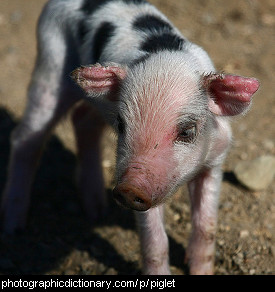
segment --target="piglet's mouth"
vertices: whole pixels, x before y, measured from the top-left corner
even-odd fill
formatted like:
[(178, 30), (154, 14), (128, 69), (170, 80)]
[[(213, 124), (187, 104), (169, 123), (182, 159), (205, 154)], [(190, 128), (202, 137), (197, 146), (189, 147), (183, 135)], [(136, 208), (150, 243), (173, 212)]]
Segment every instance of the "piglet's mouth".
[(146, 211), (151, 208), (153, 204), (152, 197), (152, 196), (148, 194), (144, 191), (128, 182), (124, 182), (119, 184), (114, 188), (113, 193), (114, 198), (118, 204), (118, 205), (138, 211)]

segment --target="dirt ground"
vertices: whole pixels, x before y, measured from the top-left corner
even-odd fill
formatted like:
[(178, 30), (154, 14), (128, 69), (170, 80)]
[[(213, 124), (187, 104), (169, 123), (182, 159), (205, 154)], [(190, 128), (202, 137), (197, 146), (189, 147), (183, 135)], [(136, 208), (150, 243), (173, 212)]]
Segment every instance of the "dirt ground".
[[(264, 191), (253, 192), (246, 189), (237, 182), (232, 171), (237, 163), (242, 160), (250, 160), (264, 154), (275, 154), (274, 145), (275, 85), (274, 80), (275, 72), (274, 43), (275, 19), (275, 0), (233, 0), (229, 1), (215, 0), (204, 1), (150, 0), (167, 15), (186, 37), (205, 48), (213, 59), (218, 69), (231, 73), (248, 76), (254, 76), (260, 80), (261, 88), (255, 97), (252, 109), (245, 117), (239, 118), (233, 123), (234, 141), (231, 151), (224, 165), (224, 177), (219, 208), (215, 270), (215, 274), (275, 274), (275, 184), (271, 185)], [(140, 274), (140, 261), (139, 244), (132, 212), (120, 209), (111, 199), (111, 190), (115, 183), (113, 179), (115, 155), (114, 154), (115, 136), (108, 130), (103, 143), (103, 165), (107, 192), (110, 198), (108, 216), (92, 227), (87, 223), (79, 205), (76, 187), (74, 183), (74, 170), (76, 163), (74, 138), (72, 134), (70, 121), (68, 117), (57, 129), (49, 143), (41, 162), (32, 191), (32, 201), (26, 232), (13, 236), (0, 236), (0, 274)], [(0, 194), (4, 187), (9, 151), (9, 135), (22, 116), (26, 99), (26, 91), (34, 63), (36, 51), (35, 28), (37, 19), (46, 0), (0, 0)], [(183, 262), (191, 226), (188, 194), (183, 186), (166, 205), (166, 228), (169, 235), (171, 262), (172, 274), (188, 274), (188, 268)]]

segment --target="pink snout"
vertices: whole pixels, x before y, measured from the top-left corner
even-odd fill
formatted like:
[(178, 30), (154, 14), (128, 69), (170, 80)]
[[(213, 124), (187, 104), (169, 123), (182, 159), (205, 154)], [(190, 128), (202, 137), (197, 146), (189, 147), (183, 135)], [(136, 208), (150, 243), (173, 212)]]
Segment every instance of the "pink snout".
[(133, 185), (129, 183), (126, 182), (118, 184), (114, 189), (113, 192), (114, 199), (117, 201), (118, 204), (131, 209), (139, 211), (145, 211), (152, 207), (152, 197), (144, 191)]

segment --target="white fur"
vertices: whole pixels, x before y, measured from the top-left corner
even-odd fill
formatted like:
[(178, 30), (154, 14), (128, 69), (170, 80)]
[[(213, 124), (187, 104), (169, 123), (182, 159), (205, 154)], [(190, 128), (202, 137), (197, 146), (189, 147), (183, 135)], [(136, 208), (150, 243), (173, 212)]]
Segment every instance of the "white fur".
[[(87, 108), (87, 104), (75, 110), (73, 121), (78, 143), (80, 158), (80, 181), (84, 182), (83, 200), (86, 209), (94, 212), (88, 216), (92, 221), (101, 213), (105, 202), (100, 196), (104, 191), (100, 166), (100, 137), (106, 121), (114, 120), (119, 112), (125, 122), (126, 133), (119, 135), (118, 148), (117, 177), (119, 181), (132, 164), (142, 165), (142, 176), (134, 172), (132, 167), (131, 174), (144, 188), (152, 192), (151, 196), (156, 205), (160, 204), (181, 184), (188, 181), (192, 207), (192, 215), (193, 231), (187, 253), (192, 273), (213, 273), (214, 242), (219, 192), (221, 180), (221, 166), (231, 141), (231, 132), (228, 118), (215, 116), (209, 109), (208, 103), (209, 96), (202, 87), (202, 76), (216, 71), (211, 60), (203, 49), (185, 39), (184, 48), (181, 52), (172, 52), (164, 51), (153, 54), (142, 63), (132, 67), (131, 62), (146, 54), (140, 50), (140, 44), (149, 33), (132, 30), (131, 24), (137, 16), (145, 14), (154, 15), (170, 23), (165, 16), (150, 4), (138, 5), (115, 1), (104, 5), (91, 16), (87, 16), (81, 9), (84, 0), (51, 0), (46, 5), (39, 20), (38, 31), (38, 55), (28, 95), (28, 104), (20, 125), (16, 129), (12, 137), (12, 153), (9, 166), (9, 176), (4, 193), (1, 209), (4, 231), (11, 233), (25, 226), (30, 198), (30, 189), (37, 162), (46, 139), (55, 125), (70, 108), (85, 97), (91, 101), (97, 110)], [(119, 101), (111, 102), (106, 95), (97, 94), (97, 98), (92, 95), (88, 98), (73, 84), (69, 77), (70, 72), (80, 65), (87, 65), (95, 62), (91, 57), (93, 45), (92, 39), (97, 30), (105, 20), (116, 25), (116, 33), (104, 49), (99, 61), (111, 64), (116, 63), (127, 73), (125, 79), (121, 81)], [(158, 207), (136, 214), (140, 234), (143, 260), (143, 272), (150, 274), (169, 274), (168, 240), (163, 225), (163, 206)], [(197, 139), (192, 143), (182, 143), (175, 141), (177, 125), (181, 122), (187, 123), (190, 116), (196, 119), (198, 130)], [(85, 40), (81, 42), (78, 28), (82, 20), (91, 28)], [(173, 27), (173, 33), (182, 36), (177, 29)], [(98, 117), (98, 112), (102, 115), (103, 119)], [(91, 172), (94, 177), (87, 178)]]

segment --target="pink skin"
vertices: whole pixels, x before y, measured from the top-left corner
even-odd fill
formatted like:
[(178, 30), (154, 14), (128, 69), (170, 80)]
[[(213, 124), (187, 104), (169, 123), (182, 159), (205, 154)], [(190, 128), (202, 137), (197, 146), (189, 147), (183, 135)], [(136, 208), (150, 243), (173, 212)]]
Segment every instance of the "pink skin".
[(199, 275), (202, 274), (206, 275), (209, 274), (213, 274), (214, 268), (215, 237), (217, 220), (218, 198), (219, 185), (221, 181), (221, 172), (218, 166), (200, 174), (188, 183), (190, 197), (192, 209), (192, 225), (193, 229), (186, 253), (185, 261), (189, 263), (190, 269), (190, 273)]
[(175, 131), (168, 129), (166, 134), (165, 132), (162, 138), (158, 135), (155, 134), (160, 132), (156, 129), (150, 133), (153, 135), (140, 135), (138, 130), (134, 135), (134, 139), (136, 146), (130, 159), (127, 167), (122, 175), (119, 179), (119, 184), (130, 184), (142, 190), (145, 194), (150, 196), (151, 202), (151, 207), (158, 205), (164, 200), (168, 192), (168, 186), (170, 186), (173, 180), (177, 175), (175, 172), (176, 162), (172, 158), (169, 162), (164, 158), (173, 156), (173, 142), (175, 138)]
[[(126, 152), (127, 158), (124, 154), (118, 156), (118, 184), (114, 191), (116, 198), (120, 204), (138, 210), (149, 210), (145, 212), (136, 213), (137, 223), (141, 240), (141, 246), (143, 258), (143, 272), (147, 274), (170, 274), (167, 236), (163, 228), (163, 212), (162, 207), (150, 208), (160, 204), (172, 193), (176, 186), (181, 184), (185, 179), (181, 173), (181, 168), (185, 169), (185, 177), (189, 172), (198, 173), (188, 183), (192, 207), (192, 221), (193, 229), (185, 260), (189, 262), (191, 274), (213, 274), (213, 270), (218, 199), (221, 180), (221, 171), (220, 166), (230, 145), (231, 135), (229, 124), (224, 120), (220, 120), (217, 116), (230, 116), (239, 114), (247, 109), (251, 101), (251, 97), (259, 87), (257, 79), (230, 75), (209, 74), (202, 77), (202, 85), (208, 96), (208, 105), (211, 112), (217, 115), (216, 126), (216, 131), (212, 138), (212, 144), (207, 145), (205, 140), (198, 138), (203, 144), (191, 155), (195, 156), (191, 165), (181, 165), (174, 154), (174, 144), (178, 134), (175, 111), (166, 109), (168, 105), (160, 107), (147, 97), (146, 103), (151, 102), (150, 106), (141, 103), (138, 110), (132, 110), (139, 115), (130, 119), (125, 135), (127, 142), (120, 141), (119, 147), (123, 148), (125, 143), (130, 147)], [(89, 96), (98, 95), (98, 89), (103, 83), (105, 73), (108, 80), (108, 89), (116, 88), (118, 82), (128, 75), (123, 73), (123, 67), (119, 70), (111, 65), (106, 72), (106, 67), (102, 67), (99, 83), (95, 84), (95, 78), (91, 75), (92, 83), (88, 81), (83, 82), (82, 78), (89, 78), (89, 74), (82, 74), (81, 68), (76, 71), (78, 76), (73, 76)], [(171, 99), (170, 103), (174, 108), (178, 108), (179, 104)], [(199, 157), (204, 157), (207, 167), (203, 167)], [(172, 97), (177, 100), (176, 96), (180, 96), (179, 91), (174, 91)], [(168, 96), (170, 92), (163, 90), (163, 95)], [(105, 93), (106, 87), (102, 85), (102, 89)], [(98, 64), (96, 68), (98, 75), (99, 65)], [(116, 72), (119, 72), (119, 76), (115, 77)], [(109, 72), (113, 72), (115, 74), (110, 76)], [(119, 162), (121, 156), (124, 162)], [(87, 83), (93, 86), (86, 87)], [(190, 160), (190, 156), (185, 162)], [(110, 95), (108, 91), (108, 100)], [(155, 109), (152, 113), (151, 109)]]
[[(8, 171), (8, 179), (3, 193), (0, 213), (2, 221), (2, 228), (5, 233), (12, 234), (19, 230), (23, 230), (26, 224), (28, 211), (30, 203), (30, 191), (36, 168), (46, 140), (55, 124), (59, 121), (61, 117), (76, 101), (74, 95), (74, 90), (67, 90), (65, 87), (58, 103), (54, 91), (57, 89), (50, 85), (45, 84), (44, 78), (38, 81), (33, 81), (29, 90), (29, 102), (24, 116), (21, 122), (15, 129), (11, 138), (12, 148)], [(36, 70), (39, 71), (39, 62)], [(35, 100), (36, 95), (40, 98)], [(64, 104), (65, 97), (67, 99)]]
[[(96, 64), (75, 69), (79, 63), (91, 62), (92, 47), (90, 42), (79, 43), (80, 21), (75, 25), (70, 23), (84, 20), (80, 15), (80, 8), (83, 3), (79, 1), (50, 1), (45, 7), (38, 25), (38, 55), (28, 94), (28, 104), (21, 122), (12, 135), (12, 146), (8, 178), (2, 199), (1, 209), (2, 229), (8, 233), (13, 233), (18, 229), (24, 228), (30, 203), (30, 190), (35, 171), (44, 143), (54, 127), (64, 114), (78, 102), (85, 99), (74, 111), (72, 119), (77, 142), (79, 159), (78, 178), (83, 206), (90, 221), (94, 221), (103, 212), (106, 205), (100, 159), (100, 140), (107, 121), (118, 130), (117, 177), (118, 183), (114, 190), (115, 199), (123, 206), (145, 212), (135, 212), (140, 237), (143, 260), (143, 272), (147, 274), (169, 274), (168, 242), (163, 223), (163, 203), (181, 183), (188, 182), (192, 211), (193, 232), (186, 252), (191, 274), (213, 274), (214, 246), (218, 200), (221, 181), (221, 166), (231, 142), (230, 119), (225, 118), (246, 112), (250, 105), (252, 96), (260, 86), (256, 79), (228, 74), (216, 74), (211, 60), (203, 49), (187, 41), (182, 51), (163, 51), (151, 54), (139, 63), (131, 63), (143, 54), (140, 49), (144, 37), (130, 28), (137, 13), (137, 7), (120, 2), (113, 2), (114, 13), (103, 6), (96, 11), (97, 16), (84, 23), (90, 25), (91, 36), (110, 12), (117, 26), (116, 33), (106, 45), (101, 55), (101, 61), (115, 60), (124, 64), (112, 63)], [(145, 11), (157, 16), (161, 15), (154, 8), (146, 5)], [(68, 77), (72, 70), (71, 78), (83, 89), (82, 93)], [(114, 122), (115, 118), (118, 122), (117, 128)], [(93, 106), (87, 103), (89, 98)]]
[(90, 66), (78, 68), (71, 73), (71, 75), (82, 88), (86, 92), (92, 91), (94, 96), (97, 92), (100, 95), (111, 91), (113, 92), (116, 90), (120, 80), (124, 79), (126, 75), (126, 71), (121, 67), (115, 66), (111, 63), (104, 67), (99, 64), (93, 65), (95, 66)]
[[(209, 111), (214, 115), (215, 131), (211, 134), (211, 139), (198, 135), (196, 147), (174, 144), (178, 134), (177, 115), (183, 103), (179, 97), (183, 94), (178, 87), (169, 97), (169, 89), (171, 85), (163, 87), (166, 94), (158, 98), (168, 97), (159, 107), (151, 100), (150, 108), (147, 104), (139, 104), (140, 116), (131, 116), (127, 119), (125, 138), (119, 137), (118, 182), (117, 189), (123, 193), (124, 198), (130, 195), (130, 200), (124, 199), (123, 205), (136, 209), (135, 199), (143, 199), (142, 208), (146, 208), (147, 212), (136, 212), (137, 223), (141, 240), (141, 246), (143, 258), (143, 272), (147, 274), (169, 274), (168, 240), (163, 225), (163, 208), (160, 204), (184, 181), (189, 180), (189, 188), (192, 207), (192, 219), (193, 229), (187, 253), (191, 274), (213, 274), (214, 245), (219, 189), (221, 178), (220, 166), (227, 152), (231, 139), (229, 123), (222, 116), (230, 116), (239, 114), (247, 109), (251, 101), (251, 97), (259, 85), (256, 79), (230, 75), (209, 74), (201, 77), (201, 85), (207, 94)], [(44, 141), (51, 129), (69, 107), (77, 101), (75, 89), (64, 84), (61, 99), (54, 99), (56, 87), (49, 92), (43, 90), (42, 78), (33, 81), (29, 95), (29, 105), (22, 123), (17, 129), (18, 134), (14, 136), (9, 180), (6, 186), (2, 204), (3, 227), (5, 231), (11, 233), (25, 225), (29, 201), (29, 191), (36, 164)], [(88, 215), (92, 222), (105, 208), (104, 190), (102, 174), (100, 167), (100, 154), (99, 143), (105, 122), (92, 110), (82, 105), (74, 111), (73, 120), (78, 146), (80, 172), (78, 177), (82, 186), (82, 199)], [(115, 108), (119, 99), (117, 89), (127, 76), (129, 68), (111, 63), (104, 66), (98, 65), (79, 68), (72, 73), (73, 78), (91, 99), (100, 99), (107, 103), (113, 103)], [(192, 90), (183, 101), (185, 107), (192, 109)], [(39, 105), (34, 103), (34, 97), (42, 92)], [(126, 136), (128, 137), (127, 150), (124, 144)], [(23, 155), (28, 147), (30, 156)], [(196, 91), (196, 86), (191, 85), (191, 89)], [(96, 179), (90, 180), (91, 175)], [(24, 168), (24, 175), (20, 172)], [(143, 123), (145, 116), (147, 122)], [(154, 91), (149, 93), (154, 96)]]
[(235, 115), (242, 112), (247, 108), (251, 101), (251, 96), (257, 91), (259, 87), (259, 83), (257, 79), (253, 78), (246, 78), (241, 76), (231, 75), (226, 75), (210, 74), (212, 75), (205, 76), (203, 82), (208, 91), (215, 98), (209, 100), (209, 107), (211, 111), (218, 115), (224, 115), (226, 116)]
[(163, 205), (156, 207), (151, 209), (145, 212), (135, 212), (136, 221), (140, 237), (142, 257), (143, 273), (149, 275), (170, 275), (169, 258), (168, 238), (167, 236), (164, 227)]

